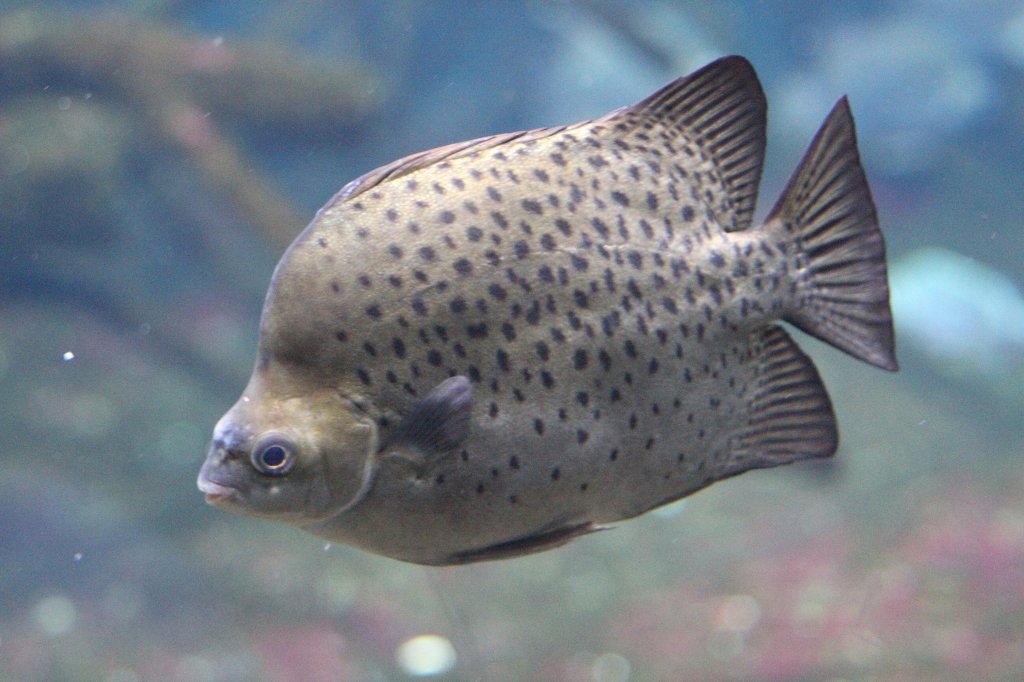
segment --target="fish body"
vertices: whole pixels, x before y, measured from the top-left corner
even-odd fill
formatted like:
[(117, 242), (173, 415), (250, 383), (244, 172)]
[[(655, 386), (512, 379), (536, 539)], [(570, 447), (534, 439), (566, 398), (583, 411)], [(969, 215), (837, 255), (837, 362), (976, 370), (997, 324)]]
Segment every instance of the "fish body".
[(198, 483), (210, 502), (230, 510), (285, 521), (328, 539), (417, 564), (450, 564), (509, 557), (545, 549), (672, 501), (742, 471), (833, 454), (838, 443), (833, 412), (818, 373), (777, 321), (782, 319), (878, 367), (896, 369), (882, 234), (857, 152), (853, 122), (845, 97), (835, 105), (775, 208), (762, 225), (751, 225), (764, 152), (766, 102), (753, 69), (745, 59), (728, 56), (674, 82), (637, 104), (581, 124), (495, 136), (412, 155), (351, 182), (328, 203), (285, 254), (275, 271), (262, 317), (256, 368), (240, 400), (218, 423)]

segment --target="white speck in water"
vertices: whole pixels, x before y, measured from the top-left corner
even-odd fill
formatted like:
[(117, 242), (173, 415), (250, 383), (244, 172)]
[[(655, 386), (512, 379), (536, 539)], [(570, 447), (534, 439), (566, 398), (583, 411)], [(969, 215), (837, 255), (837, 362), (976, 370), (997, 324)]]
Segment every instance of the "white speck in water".
[(64, 352), (62, 357), (65, 362), (69, 362), (75, 360), (75, 354), (69, 350)]
[(49, 636), (58, 636), (66, 633), (71, 630), (75, 623), (77, 616), (76, 608), (68, 598), (58, 595), (42, 598), (32, 610), (33, 619), (41, 632)]
[(403, 642), (396, 651), (396, 660), (403, 671), (412, 676), (420, 677), (441, 675), (450, 671), (454, 668), (457, 658), (455, 650), (450, 641), (440, 635), (420, 635)]
[(85, 92), (82, 99), (89, 100), (93, 97), (93, 93), (89, 92)]
[(142, 323), (139, 328), (140, 334), (145, 335), (143, 336), (150, 334), (152, 328), (149, 323)]
[(326, 543), (323, 548), (324, 553), (325, 552), (329, 552), (332, 546), (331, 543)]
[(71, 105), (71, 101), (70, 97), (63, 96), (58, 99), (58, 108), (62, 111), (66, 111), (70, 109)]
[(83, 552), (75, 552), (73, 556), (73, 561), (77, 562), (81, 561), (84, 555)]
[(224, 36), (217, 36), (213, 38), (212, 43), (215, 46), (222, 46), (224, 42)]
[(591, 680), (594, 682), (627, 682), (631, 674), (631, 666), (628, 660), (624, 656), (614, 653), (604, 653), (596, 657), (591, 668)]

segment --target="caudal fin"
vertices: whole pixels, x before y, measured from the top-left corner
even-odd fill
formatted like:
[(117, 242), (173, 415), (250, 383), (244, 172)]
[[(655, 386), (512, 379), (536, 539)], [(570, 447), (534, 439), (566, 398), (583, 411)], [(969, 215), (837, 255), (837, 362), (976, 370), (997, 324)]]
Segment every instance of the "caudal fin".
[(890, 307), (884, 240), (878, 225), (875, 208), (857, 150), (854, 123), (847, 100), (844, 96), (836, 104), (817, 134), (766, 223), (776, 229), (784, 229), (797, 246), (802, 262), (797, 301), (783, 318), (802, 330), (841, 349), (857, 358), (884, 369), (895, 371), (894, 337)]

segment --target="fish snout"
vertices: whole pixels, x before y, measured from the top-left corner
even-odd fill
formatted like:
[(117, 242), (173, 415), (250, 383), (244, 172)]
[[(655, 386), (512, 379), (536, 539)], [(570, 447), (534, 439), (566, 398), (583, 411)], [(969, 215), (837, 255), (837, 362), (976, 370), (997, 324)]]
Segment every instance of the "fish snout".
[(231, 484), (229, 472), (235, 467), (244, 454), (238, 450), (226, 447), (223, 441), (216, 438), (211, 444), (206, 458), (197, 478), (197, 487), (205, 496), (207, 503), (215, 505), (228, 501), (239, 494), (239, 488)]

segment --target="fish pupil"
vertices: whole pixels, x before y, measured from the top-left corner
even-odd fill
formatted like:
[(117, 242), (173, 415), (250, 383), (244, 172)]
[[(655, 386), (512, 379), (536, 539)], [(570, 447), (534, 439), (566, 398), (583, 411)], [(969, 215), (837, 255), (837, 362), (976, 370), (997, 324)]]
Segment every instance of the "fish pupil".
[(287, 454), (284, 448), (279, 445), (272, 445), (262, 452), (261, 459), (262, 463), (269, 469), (276, 469), (281, 467), (285, 462), (287, 458)]

